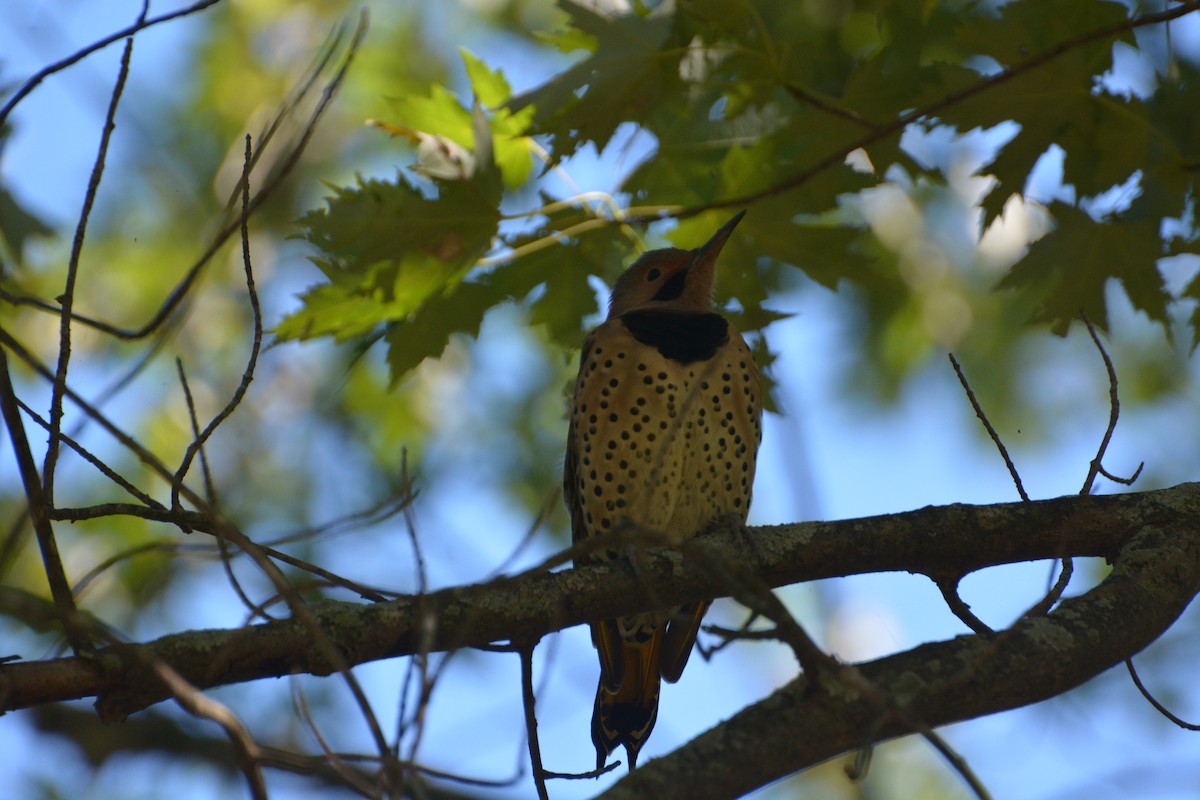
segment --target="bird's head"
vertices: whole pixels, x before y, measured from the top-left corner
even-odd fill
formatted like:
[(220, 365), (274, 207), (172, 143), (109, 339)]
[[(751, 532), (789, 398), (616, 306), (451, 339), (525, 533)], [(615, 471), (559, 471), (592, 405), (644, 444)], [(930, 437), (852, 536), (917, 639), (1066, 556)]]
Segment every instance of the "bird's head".
[(723, 226), (704, 244), (692, 250), (670, 248), (646, 252), (618, 278), (611, 295), (608, 318), (612, 319), (631, 310), (648, 308), (690, 312), (706, 312), (711, 310), (717, 258), (729, 236), (744, 215), (743, 210)]

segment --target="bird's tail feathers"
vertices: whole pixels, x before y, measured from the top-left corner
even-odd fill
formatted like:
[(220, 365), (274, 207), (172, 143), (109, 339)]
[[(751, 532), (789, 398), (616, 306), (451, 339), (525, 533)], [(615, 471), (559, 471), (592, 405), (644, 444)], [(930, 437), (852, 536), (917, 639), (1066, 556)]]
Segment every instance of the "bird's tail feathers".
[(597, 769), (603, 768), (608, 756), (619, 746), (624, 746), (628, 756), (630, 769), (635, 768), (639, 750), (655, 725), (658, 708), (660, 688), (660, 660), (664, 633), (661, 627), (646, 642), (630, 642), (624, 639), (614, 643), (620, 648), (624, 674), (615, 692), (607, 689), (603, 673), (597, 691), (592, 723), (592, 738), (597, 751)]
[(700, 601), (677, 608), (665, 626), (660, 664), (661, 677), (671, 684), (678, 681), (687, 664), (698, 634), (702, 619), (712, 601)]

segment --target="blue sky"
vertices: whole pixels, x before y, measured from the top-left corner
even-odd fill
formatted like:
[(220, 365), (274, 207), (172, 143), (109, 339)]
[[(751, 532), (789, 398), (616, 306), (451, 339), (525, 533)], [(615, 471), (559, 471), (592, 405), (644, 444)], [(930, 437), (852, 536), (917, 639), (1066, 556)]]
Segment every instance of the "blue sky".
[[(768, 418), (751, 521), (758, 524), (857, 517), (956, 502), (991, 503), (1018, 499), (1001, 461), (980, 433), (948, 364), (938, 359), (923, 367), (890, 407), (846, 396), (846, 373), (855, 367), (849, 300), (816, 286), (806, 286), (772, 303), (796, 315), (768, 329), (786, 416)], [(951, 727), (945, 733), (997, 797), (1049, 800), (1071, 796), (1193, 798), (1200, 767), (1200, 739), (1175, 729), (1138, 699), (1123, 671), (1110, 671), (1086, 694)], [(0, 180), (33, 209), (57, 224), (70, 224), (79, 208), (120, 46), (115, 46), (47, 82), (20, 106), (0, 170)], [(785, 588), (780, 594), (820, 641), (848, 660), (870, 658), (965, 632), (926, 578), (891, 573)], [(1038, 340), (1023, 390), (1052, 399), (1065, 410), (1048, 441), (1025, 447), (1018, 437), (1008, 443), (1033, 498), (1077, 493), (1107, 418), (1105, 377), (1091, 345), (1078, 329), (1065, 339)], [(516, 656), (463, 653), (455, 662), (489, 661), (486, 682), (466, 665), (450, 664), (451, 690), (436, 696), (423, 755), (434, 765), (488, 778), (511, 775), (522, 755)], [(680, 683), (665, 690), (659, 724), (642, 758), (660, 756), (793, 677), (794, 665), (783, 647), (743, 644), (761, 649), (751, 658), (695, 659)], [(110, 764), (97, 781), (88, 784), (76, 755), (64, 745), (32, 748), (28, 722), (18, 713), (0, 719), (0, 784), (31, 791), (39, 776), (54, 776), (76, 797), (159, 796), (164, 785), (181, 797), (215, 796), (222, 789), (210, 775), (171, 776), (164, 763)], [(37, 5), (0, 0), (0, 80), (11, 82), (134, 18), (136, 2), (45, 2)], [(588, 770), (593, 757), (587, 733), (596, 664), (585, 630), (573, 628), (540, 648), (536, 671), (548, 681), (539, 702), (550, 711), (541, 723), (542, 752), (551, 770)], [(490, 528), (495, 534), (468, 555), (431, 544), (432, 569), (440, 582), (458, 582), (465, 561), (479, 578), (521, 539), (529, 522), (499, 497), (463, 502), (464, 485), (429, 486), (422, 508), (424, 530)], [(1193, 387), (1174, 407), (1126, 412), (1106, 462), (1113, 471), (1128, 472), (1141, 460), (1196, 467), (1193, 441), (1177, 435), (1178, 419), (1193, 420), (1200, 405)], [(963, 593), (979, 617), (1001, 626), (1041, 596), (1050, 565), (1032, 564), (991, 570), (967, 578)], [(1199, 618), (1194, 610), (1159, 644), (1149, 682), (1170, 694), (1179, 715), (1200, 719), (1200, 698), (1189, 692), (1196, 648), (1181, 632), (1194, 632)], [(164, 92), (195, 22), (163, 26), (137, 40), (139, 63), (159, 65), (154, 72), (136, 70), (129, 91)], [(872, 786), (881, 798), (919, 796), (904, 766), (911, 758), (938, 761), (919, 740), (882, 748), (875, 768), (890, 784)], [(491, 64), (503, 67), (517, 86), (542, 78), (525, 50), (499, 37), (476, 34), (466, 45)], [(573, 179), (584, 189), (614, 190), (622, 155), (613, 148), (602, 157), (584, 156), (568, 165)], [(398, 696), (399, 662), (383, 662), (358, 669), (385, 721)], [(1125, 306), (1113, 328), (1116, 342), (1156, 336), (1154, 329)], [(254, 726), (254, 685), (216, 691)], [(352, 715), (332, 726), (346, 747), (371, 748), (359, 720)], [(225, 624), (240, 611), (231, 601), (228, 608), (208, 607), (194, 624)], [(1053, 163), (1032, 181), (1030, 195), (1048, 197), (1056, 191)], [(591, 782), (554, 785), (554, 797), (590, 797), (599, 787)], [(740, 617), (731, 603), (720, 603), (709, 620), (734, 624)], [(1098, 567), (1082, 563), (1075, 591), (1082, 591)], [(280, 780), (278, 797), (302, 796), (287, 780)], [(519, 360), (522, 346), (516, 341), (497, 348)], [(467, 402), (463, 387), (449, 388), (448, 402)], [(550, 551), (544, 542), (524, 559), (530, 564)], [(119, 148), (135, 146), (135, 135), (117, 140)], [(498, 729), (509, 747), (492, 747)], [(435, 27), (433, 33), (450, 38), (452, 29)], [(525, 783), (506, 795), (526, 796)], [(1177, 35), (1196, 36), (1195, 23)], [(513, 368), (498, 357), (497, 372)]]

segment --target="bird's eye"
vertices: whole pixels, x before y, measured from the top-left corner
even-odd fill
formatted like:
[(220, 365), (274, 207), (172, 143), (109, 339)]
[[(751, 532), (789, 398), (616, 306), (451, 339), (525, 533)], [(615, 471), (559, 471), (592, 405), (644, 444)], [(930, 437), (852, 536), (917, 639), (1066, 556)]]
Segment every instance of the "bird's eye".
[(661, 271), (657, 268), (652, 268), (647, 274), (647, 280), (650, 282), (657, 280), (661, 275)]

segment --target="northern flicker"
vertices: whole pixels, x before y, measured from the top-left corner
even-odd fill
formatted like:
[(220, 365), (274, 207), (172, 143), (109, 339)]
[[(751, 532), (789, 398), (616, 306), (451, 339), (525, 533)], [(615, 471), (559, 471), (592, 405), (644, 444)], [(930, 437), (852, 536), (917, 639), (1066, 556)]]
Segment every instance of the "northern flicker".
[[(744, 522), (748, 510), (761, 431), (761, 406), (756, 366), (741, 333), (712, 307), (717, 256), (743, 214), (738, 214), (696, 250), (664, 249), (645, 253), (618, 279), (612, 291), (607, 319), (584, 340), (570, 421), (563, 487), (575, 542), (629, 525), (661, 533), (676, 545), (704, 531), (718, 519), (730, 516)], [(590, 626), (601, 669), (592, 722), (598, 770), (619, 744), (625, 746), (631, 770), (656, 721), (661, 678), (675, 683), (683, 672), (709, 602), (697, 602), (686, 606), (595, 623)], [(586, 556), (583, 563), (623, 557), (617, 548)]]

